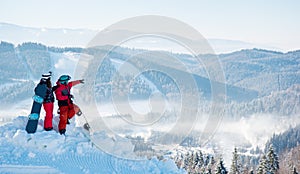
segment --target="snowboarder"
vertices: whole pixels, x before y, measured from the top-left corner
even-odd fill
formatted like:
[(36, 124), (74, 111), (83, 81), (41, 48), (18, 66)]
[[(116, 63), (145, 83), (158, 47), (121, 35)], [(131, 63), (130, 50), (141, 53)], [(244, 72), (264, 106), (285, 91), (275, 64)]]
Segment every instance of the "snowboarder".
[(53, 87), (54, 92), (55, 90), (56, 99), (58, 100), (58, 104), (60, 112), (60, 119), (58, 127), (60, 135), (61, 134), (65, 134), (66, 130), (66, 125), (68, 121), (68, 119), (71, 119), (76, 113), (81, 112), (78, 106), (74, 104), (72, 100), (73, 96), (70, 92), (71, 88), (76, 85), (82, 83), (84, 83), (84, 80), (79, 80), (68, 82), (72, 78), (68, 75), (61, 75), (56, 83), (57, 85)]
[(46, 83), (47, 89), (46, 94), (44, 98), (43, 105), (43, 107), (46, 113), (44, 123), (44, 130), (49, 131), (50, 131), (53, 129), (52, 122), (53, 116), (54, 100), (54, 96), (52, 88), (51, 79), (52, 72), (50, 71), (49, 73), (45, 74), (42, 75), (42, 79), (41, 79), (40, 83)]

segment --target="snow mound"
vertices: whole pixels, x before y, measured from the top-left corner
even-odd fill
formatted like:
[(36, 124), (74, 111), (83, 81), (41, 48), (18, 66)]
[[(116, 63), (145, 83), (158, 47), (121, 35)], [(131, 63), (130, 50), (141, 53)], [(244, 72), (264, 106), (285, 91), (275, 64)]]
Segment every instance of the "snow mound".
[[(95, 147), (88, 138), (84, 134), (84, 129), (80, 127), (76, 127), (73, 120), (67, 128), (67, 136), (60, 135), (56, 130), (47, 132), (42, 129), (43, 122), (40, 120), (36, 134), (28, 134), (24, 129), (27, 122), (27, 117), (23, 116), (19, 116), (10, 123), (8, 123), (0, 127), (0, 173), (184, 173), (184, 171), (178, 169), (172, 160), (167, 160), (161, 161), (156, 158), (152, 158), (151, 160), (131, 160), (118, 158), (108, 154)], [(58, 119), (55, 117), (54, 121)]]

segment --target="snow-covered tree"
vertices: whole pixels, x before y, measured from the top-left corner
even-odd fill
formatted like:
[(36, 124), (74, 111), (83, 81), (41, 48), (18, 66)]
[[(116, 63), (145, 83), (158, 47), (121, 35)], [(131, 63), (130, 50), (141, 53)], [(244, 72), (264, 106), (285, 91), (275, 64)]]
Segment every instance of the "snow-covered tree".
[(257, 170), (257, 174), (266, 174), (267, 172), (267, 160), (265, 155), (263, 155), (260, 160), (259, 165)]
[(295, 166), (293, 166), (292, 174), (298, 174), (298, 173)]
[(199, 150), (198, 159), (199, 157), (198, 162), (198, 166), (200, 167), (204, 166), (204, 164), (203, 153), (200, 151)]
[(260, 160), (259, 166), (257, 170), (257, 174), (274, 174), (278, 173), (279, 167), (279, 162), (277, 154), (275, 153), (272, 145), (271, 145), (266, 155), (264, 154)]
[(222, 158), (220, 158), (219, 162), (216, 169), (215, 174), (227, 174), (228, 173), (226, 169)]
[(267, 156), (267, 162), (268, 172), (271, 174), (275, 174), (279, 169), (279, 162), (277, 154), (275, 153), (272, 145), (271, 145), (268, 151)]
[(184, 155), (183, 164), (184, 162), (183, 167), (183, 168), (187, 170), (189, 165), (189, 152), (188, 152)]
[(200, 150), (195, 152), (193, 163), (194, 161), (194, 167), (195, 173), (200, 173), (202, 166), (203, 166), (202, 155), (201, 151)]
[(207, 168), (207, 172), (205, 173), (210, 174), (211, 174), (213, 170), (215, 167), (216, 162), (213, 156), (212, 157), (211, 155), (210, 160), (207, 167), (205, 168)]
[(242, 167), (240, 159), (240, 156), (238, 155), (237, 148), (234, 148), (233, 156), (230, 172), (230, 174), (241, 174), (242, 172)]

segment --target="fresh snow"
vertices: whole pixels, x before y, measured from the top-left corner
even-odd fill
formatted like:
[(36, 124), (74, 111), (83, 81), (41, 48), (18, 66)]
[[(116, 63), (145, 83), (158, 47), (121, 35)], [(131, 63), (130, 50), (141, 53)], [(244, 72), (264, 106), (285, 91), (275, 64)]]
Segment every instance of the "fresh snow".
[[(57, 133), (57, 129), (48, 132), (44, 131), (42, 125), (44, 121), (40, 120), (37, 131), (35, 134), (28, 134), (24, 129), (28, 118), (24, 116), (19, 116), (10, 122), (0, 127), (0, 173), (85, 173), (184, 173), (184, 171), (178, 169), (173, 161), (169, 159), (161, 161), (154, 157), (149, 160), (133, 160), (118, 158), (106, 153), (99, 149), (90, 141), (83, 128), (76, 125), (74, 119), (72, 120), (70, 125), (68, 125), (66, 136), (61, 135)], [(54, 124), (57, 125), (58, 118), (57, 116), (53, 119)]]
[(54, 168), (52, 168), (48, 166), (33, 166), (15, 165), (0, 165), (0, 172), (3, 173), (9, 173), (22, 174), (26, 173), (35, 174), (46, 173), (50, 174), (61, 173), (60, 171)]

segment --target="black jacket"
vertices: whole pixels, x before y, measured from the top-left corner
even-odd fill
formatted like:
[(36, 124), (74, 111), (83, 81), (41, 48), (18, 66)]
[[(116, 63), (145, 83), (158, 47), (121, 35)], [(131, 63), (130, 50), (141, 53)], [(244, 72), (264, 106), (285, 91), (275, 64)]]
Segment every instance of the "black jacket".
[(47, 90), (46, 95), (44, 99), (44, 103), (47, 103), (52, 102), (53, 104), (54, 100), (54, 96), (52, 88), (47, 88)]

